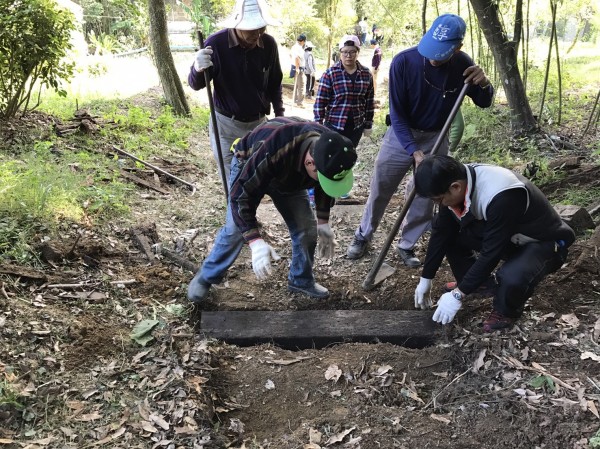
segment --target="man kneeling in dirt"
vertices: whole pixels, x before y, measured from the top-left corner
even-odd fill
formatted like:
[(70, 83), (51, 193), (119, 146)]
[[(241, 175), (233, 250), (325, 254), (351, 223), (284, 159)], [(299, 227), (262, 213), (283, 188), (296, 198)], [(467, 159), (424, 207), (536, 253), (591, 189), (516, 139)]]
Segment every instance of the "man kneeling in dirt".
[(461, 164), (450, 156), (437, 155), (426, 158), (418, 167), (414, 177), (417, 194), (431, 199), (440, 205), (439, 213), (435, 216), (421, 279), (415, 291), (415, 307), (424, 309), (432, 306), (430, 297), (431, 283), (445, 255), (457, 282), (455, 288), (440, 297), (433, 320), (442, 324), (451, 323), (466, 296), (484, 286), (489, 286), (492, 273), (500, 261), (505, 260), (495, 273), (493, 311), (483, 323), (484, 332), (511, 327), (522, 313), (526, 302), (532, 295), (534, 289), (545, 276), (559, 269), (565, 261), (569, 247), (575, 240), (574, 232), (561, 218), (541, 191), (527, 179), (502, 167), (479, 164)]
[[(188, 299), (196, 304), (205, 299), (212, 284), (220, 283), (229, 267), (233, 264), (245, 243), (249, 244), (252, 254), (252, 267), (258, 279), (264, 281), (271, 273), (271, 261), (280, 258), (272, 247), (262, 239), (257, 224), (256, 211), (263, 197), (268, 194), (288, 226), (292, 242), (292, 259), (288, 277), (288, 290), (317, 298), (326, 298), (330, 295), (326, 288), (315, 282), (312, 269), (318, 236), (320, 257), (333, 257), (335, 244), (333, 232), (328, 224), (330, 209), (334, 203), (334, 198), (342, 196), (351, 190), (353, 182), (353, 169), (357, 156), (351, 141), (319, 124), (294, 117), (288, 118), (278, 117), (258, 127), (233, 145), (234, 157), (231, 164), (230, 179), (230, 195), (225, 225), (220, 231), (210, 253), (188, 287)], [(310, 205), (307, 191), (310, 187), (315, 189), (316, 219)]]

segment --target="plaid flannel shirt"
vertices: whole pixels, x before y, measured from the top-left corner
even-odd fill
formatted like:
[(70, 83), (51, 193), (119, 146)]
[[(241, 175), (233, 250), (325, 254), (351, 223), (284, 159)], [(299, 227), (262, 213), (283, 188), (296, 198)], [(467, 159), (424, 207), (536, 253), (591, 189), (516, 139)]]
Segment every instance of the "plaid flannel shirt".
[(372, 128), (374, 112), (374, 100), (373, 79), (370, 70), (357, 62), (356, 78), (354, 83), (340, 61), (325, 71), (321, 77), (314, 107), (314, 120), (322, 124), (326, 123), (339, 130), (344, 130), (348, 116), (352, 115), (355, 129), (363, 126), (367, 129)]

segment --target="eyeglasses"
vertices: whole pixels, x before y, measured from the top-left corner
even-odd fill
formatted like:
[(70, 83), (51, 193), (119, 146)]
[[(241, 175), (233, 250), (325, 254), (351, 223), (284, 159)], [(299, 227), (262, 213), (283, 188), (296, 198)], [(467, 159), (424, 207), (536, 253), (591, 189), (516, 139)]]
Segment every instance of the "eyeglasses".
[(339, 52), (344, 56), (348, 56), (351, 57), (356, 56), (357, 52), (356, 50), (352, 50), (350, 51), (343, 51)]
[(458, 89), (459, 88), (449, 89), (445, 89), (445, 80), (442, 88), (438, 87), (428, 80), (426, 72), (426, 59), (424, 58), (423, 76), (425, 81), (429, 86), (442, 93), (443, 98), (445, 98), (447, 94), (455, 93)]

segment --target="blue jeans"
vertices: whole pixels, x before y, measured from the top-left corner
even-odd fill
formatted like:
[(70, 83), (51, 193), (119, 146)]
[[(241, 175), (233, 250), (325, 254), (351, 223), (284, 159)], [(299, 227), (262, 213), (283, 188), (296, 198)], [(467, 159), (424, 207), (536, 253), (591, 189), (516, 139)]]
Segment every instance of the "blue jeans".
[[(313, 286), (315, 282), (312, 269), (317, 241), (316, 220), (310, 205), (307, 190), (303, 189), (291, 193), (279, 191), (276, 187), (276, 182), (272, 182), (267, 192), (272, 199), (275, 206), (283, 218), (288, 228), (292, 242), (292, 260), (288, 277), (288, 284), (303, 288)], [(231, 206), (228, 205), (225, 225), (220, 230), (210, 253), (205, 260), (201, 268), (200, 276), (202, 281), (211, 284), (216, 284), (221, 282), (230, 266), (235, 262), (245, 242), (241, 233), (233, 221)], [(244, 164), (233, 157), (230, 174), (231, 186), (235, 182)]]

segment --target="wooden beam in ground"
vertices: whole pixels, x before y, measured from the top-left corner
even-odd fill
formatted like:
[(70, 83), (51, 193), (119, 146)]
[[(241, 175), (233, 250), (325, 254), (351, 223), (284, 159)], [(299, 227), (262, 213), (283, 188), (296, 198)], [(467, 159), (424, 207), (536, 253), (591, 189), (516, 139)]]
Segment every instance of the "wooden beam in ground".
[(288, 349), (321, 348), (334, 343), (351, 342), (387, 342), (413, 348), (422, 348), (433, 343), (437, 326), (432, 320), (432, 312), (428, 311), (345, 310), (312, 310), (308, 311), (229, 311), (201, 312), (200, 332), (206, 336), (241, 346), (269, 343)]

